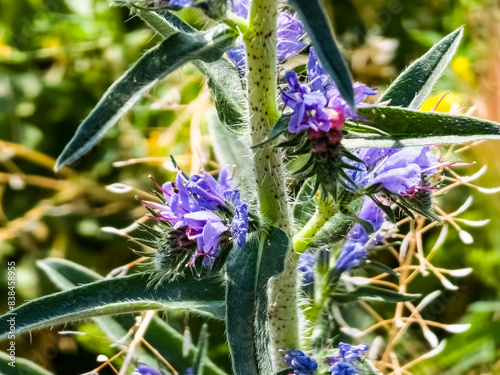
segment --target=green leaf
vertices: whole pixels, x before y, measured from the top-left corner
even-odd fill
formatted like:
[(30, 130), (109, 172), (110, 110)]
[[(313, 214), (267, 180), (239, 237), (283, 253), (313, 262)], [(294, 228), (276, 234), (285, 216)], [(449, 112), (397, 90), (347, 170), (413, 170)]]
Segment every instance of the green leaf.
[(390, 100), (390, 106), (396, 106), (409, 107), (411, 103), (414, 109), (419, 109), (432, 89), (435, 83), (442, 74), (454, 55), (463, 35), (463, 26), (456, 30), (444, 38), (430, 49), (427, 53), (414, 62), (393, 82), (385, 93), (380, 97), (379, 102)]
[(311, 247), (318, 247), (327, 245), (330, 246), (346, 238), (347, 234), (356, 222), (355, 218), (359, 213), (363, 204), (364, 197), (361, 197), (351, 202), (348, 207), (349, 213), (345, 213), (339, 212), (333, 216), (317, 234), (315, 237)]
[[(223, 318), (225, 311), (222, 288), (219, 280), (209, 279), (200, 280), (186, 279), (180, 279), (161, 286), (151, 285), (148, 275), (144, 274), (136, 274), (119, 278), (102, 280), (39, 298), (18, 307), (11, 312), (17, 314), (17, 329), (19, 333), (35, 330), (43, 327), (106, 315), (138, 312), (143, 310), (184, 309), (215, 318)], [(9, 326), (7, 320), (10, 316), (6, 314), (0, 317), (0, 337), (4, 338), (8, 332)]]
[[(207, 63), (196, 59), (193, 63), (207, 79), (207, 84), (216, 107), (218, 116), (221, 121), (230, 131), (240, 135), (246, 133), (248, 120), (245, 93), (241, 85), (241, 79), (237, 68), (231, 62), (224, 58), (222, 58), (216, 61)], [(139, 10), (135, 11), (148, 25), (166, 39), (175, 32), (180, 30), (189, 34), (197, 31), (176, 16), (169, 12), (165, 12), (162, 16), (155, 12)]]
[(255, 235), (250, 238), (241, 250), (236, 249), (232, 251), (227, 263), (227, 289), (226, 293), (227, 313), (226, 319), (228, 340), (232, 359), (233, 373), (240, 375), (272, 374), (272, 369), (269, 354), (269, 342), (267, 322), (267, 287), (269, 279), (283, 272), (285, 260), (289, 245), (289, 240), (285, 233), (279, 229), (273, 227), (268, 234), (262, 234), (260, 238)]
[(293, 214), (294, 220), (294, 224), (297, 228), (301, 228), (305, 226), (317, 209), (313, 198), (316, 192), (316, 185), (315, 178), (313, 177), (306, 180), (302, 186), (295, 200), (294, 205)]
[(16, 356), (14, 365), (16, 366), (14, 367), (8, 364), (12, 362), (7, 353), (0, 352), (0, 373), (3, 375), (52, 375), (54, 374), (46, 370), (32, 362), (26, 359)]
[(140, 99), (143, 94), (161, 79), (191, 60), (199, 59), (207, 62), (216, 61), (233, 44), (236, 37), (235, 32), (230, 28), (224, 25), (220, 25), (206, 32), (200, 33), (191, 33), (177, 32), (171, 35), (157, 46), (150, 50), (142, 57), (110, 87), (86, 119), (81, 123), (72, 139), (66, 146), (56, 163), (55, 170), (59, 170), (63, 167), (76, 161), (91, 149), (118, 120)]
[[(186, 367), (188, 363), (196, 357), (199, 351), (195, 346), (191, 346), (187, 358), (183, 358), (183, 336), (159, 317), (155, 316), (150, 323), (149, 327), (145, 334), (146, 341), (152, 345), (174, 368), (178, 369)], [(81, 284), (89, 283), (104, 279), (100, 275), (80, 265), (64, 259), (54, 258), (47, 258), (37, 262), (37, 264), (58, 287), (65, 290)], [(135, 323), (135, 319), (130, 315), (121, 315), (114, 318), (106, 316), (93, 318), (106, 335), (113, 341), (118, 341), (124, 337), (128, 331)], [(226, 375), (226, 373), (218, 368), (210, 359), (205, 356), (203, 360), (205, 374), (210, 375)]]
[(204, 369), (203, 364), (203, 360), (207, 353), (208, 344), (209, 344), (208, 340), (209, 340), (208, 328), (207, 324), (204, 324), (201, 329), (197, 345), (198, 345), (198, 352), (194, 359), (192, 368), (195, 375), (203, 375), (203, 371)]
[(244, 137), (231, 132), (224, 127), (215, 114), (212, 114), (208, 120), (208, 129), (212, 141), (211, 143), (217, 160), (222, 167), (228, 165), (235, 166), (234, 185), (240, 189), (242, 197), (246, 199), (248, 203), (255, 201), (257, 188), (254, 173), (254, 166), (252, 152), (245, 141)]
[(416, 298), (420, 297), (420, 294), (409, 294), (407, 293), (403, 294), (387, 289), (375, 287), (367, 286), (361, 286), (346, 294), (333, 294), (332, 299), (337, 303), (351, 303), (356, 301), (360, 299), (371, 301), (385, 302), (390, 303), (394, 303), (410, 301)]
[(453, 115), (435, 112), (428, 112), (418, 111), (396, 107), (370, 107), (358, 109), (358, 115), (372, 126), (382, 130), (390, 135), (390, 137), (376, 135), (358, 134), (347, 134), (342, 142), (345, 147), (352, 149), (367, 147), (388, 147), (427, 146), (441, 144), (457, 144), (490, 139), (500, 139), (500, 124), (489, 121), (462, 115)]
[(326, 71), (334, 80), (342, 96), (351, 107), (355, 108), (352, 80), (343, 58), (338, 48), (328, 20), (319, 0), (290, 0), (290, 4), (296, 9), (313, 43), (319, 58), (323, 65)]

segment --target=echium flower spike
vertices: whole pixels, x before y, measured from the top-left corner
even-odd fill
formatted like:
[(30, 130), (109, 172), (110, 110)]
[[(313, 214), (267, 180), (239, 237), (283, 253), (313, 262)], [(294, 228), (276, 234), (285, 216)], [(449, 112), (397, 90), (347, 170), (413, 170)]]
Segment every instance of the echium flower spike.
[(161, 203), (143, 201), (144, 205), (152, 212), (153, 218), (164, 225), (164, 230), (160, 232), (158, 240), (155, 261), (157, 268), (173, 275), (181, 273), (185, 268), (195, 265), (211, 268), (217, 260), (223, 265), (228, 252), (233, 245), (240, 247), (244, 246), (249, 225), (247, 204), (240, 198), (239, 191), (232, 188), (232, 178), (227, 169), (223, 168), (220, 173), (217, 181), (207, 172), (188, 178), (179, 170), (174, 181), (166, 183), (160, 188), (163, 194)]
[[(317, 183), (326, 194), (330, 194), (337, 198), (338, 184), (345, 187), (353, 182), (343, 169), (359, 169), (353, 164), (360, 161), (356, 156), (346, 150), (341, 143), (343, 135), (343, 126), (348, 118), (355, 118), (356, 114), (343, 99), (332, 78), (326, 74), (319, 60), (313, 47), (311, 47), (309, 56), (308, 67), (309, 85), (300, 83), (297, 74), (292, 71), (285, 73), (289, 89), (282, 92), (281, 97), (285, 106), (293, 110), (288, 127), (288, 133), (297, 134), (291, 141), (282, 143), (282, 146), (289, 146), (294, 147), (293, 154), (310, 154), (309, 160), (296, 174), (301, 178), (307, 178), (315, 175)], [(354, 86), (356, 105), (360, 106), (367, 96), (376, 94), (373, 90), (362, 84), (356, 82)], [(344, 161), (348, 159), (351, 163)]]

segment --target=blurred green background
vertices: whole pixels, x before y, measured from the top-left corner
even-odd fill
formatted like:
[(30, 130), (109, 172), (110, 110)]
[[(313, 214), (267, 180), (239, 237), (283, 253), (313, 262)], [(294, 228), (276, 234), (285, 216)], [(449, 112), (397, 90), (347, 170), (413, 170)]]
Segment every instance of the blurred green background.
[[(80, 121), (87, 115), (107, 88), (145, 51), (159, 40), (139, 19), (132, 17), (127, 8), (109, 7), (109, 0), (0, 0), (0, 259), (0, 297), (0, 311), (6, 311), (7, 261), (14, 260), (18, 266), (17, 303), (57, 290), (35, 266), (35, 260), (51, 257), (66, 258), (104, 274), (138, 258), (134, 253), (140, 246), (115, 234), (103, 232), (101, 227), (125, 228), (145, 214), (133, 195), (151, 190), (150, 173), (162, 182), (172, 177), (172, 167), (167, 156), (173, 153), (186, 171), (197, 172), (201, 164), (214, 169), (218, 167), (210, 145), (205, 114), (212, 112), (203, 79), (192, 66), (187, 66), (164, 80), (135, 106), (90, 154), (77, 165), (56, 175), (51, 170), (54, 160), (71, 137)], [(500, 122), (500, 1), (442, 0), (353, 0), (327, 1), (326, 5), (356, 79), (383, 90), (401, 70), (441, 38), (461, 25), (465, 25), (465, 37), (455, 58), (427, 104), (430, 110), (444, 91), (451, 91), (438, 110), (446, 111), (454, 103), (476, 107), (476, 116)], [(443, 249), (434, 259), (434, 265), (446, 268), (474, 267), (473, 275), (455, 281), (461, 287), (432, 312), (432, 319), (444, 323), (473, 322), (470, 331), (449, 337), (447, 348), (438, 356), (423, 362), (410, 371), (416, 374), (500, 374), (500, 195), (485, 195), (471, 189), (459, 188), (442, 198), (441, 206), (447, 213), (456, 210), (471, 193), (475, 203), (462, 217), (473, 220), (491, 218), (490, 225), (480, 228), (466, 228), (475, 238), (473, 245), (464, 245), (452, 230)], [(106, 350), (101, 342), (55, 334), (47, 330), (18, 340), (18, 355), (32, 359), (57, 374), (78, 374), (97, 368), (96, 357)], [(477, 161), (476, 165), (459, 170), (461, 174), (472, 174), (486, 163), (489, 169), (477, 184), (488, 187), (500, 186), (499, 142), (484, 142), (463, 154), (463, 161)], [(229, 366), (222, 326), (214, 324), (211, 328), (211, 358), (227, 371)], [(181, 333), (187, 323), (196, 338), (201, 322), (195, 318), (172, 317), (171, 322)], [(416, 333), (402, 355), (425, 352), (421, 338)], [(182, 11), (180, 16), (197, 27), (202, 27), (204, 22), (195, 11)], [(112, 193), (106, 186), (118, 182), (128, 184), (136, 190), (123, 194)], [(430, 278), (419, 280), (419, 286), (426, 292), (442, 288), (438, 281)], [(429, 244), (435, 241), (437, 232), (428, 236)]]

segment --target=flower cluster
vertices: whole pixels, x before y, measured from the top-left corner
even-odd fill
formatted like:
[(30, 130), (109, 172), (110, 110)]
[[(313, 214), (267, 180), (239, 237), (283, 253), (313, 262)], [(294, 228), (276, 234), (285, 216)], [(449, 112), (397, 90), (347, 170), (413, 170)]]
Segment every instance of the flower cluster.
[(430, 188), (426, 185), (425, 176), (431, 175), (437, 172), (436, 166), (438, 165), (437, 159), (430, 151), (428, 147), (408, 147), (399, 149), (391, 148), (369, 148), (360, 150), (358, 157), (363, 162), (354, 162), (356, 169), (345, 170), (356, 186), (372, 186), (378, 184), (383, 188), (392, 193), (402, 196), (413, 196), (419, 190), (425, 190)]
[[(290, 90), (282, 92), (282, 99), (285, 105), (293, 110), (288, 129), (290, 133), (297, 133), (306, 130), (329, 132), (332, 128), (339, 131), (347, 118), (355, 118), (356, 114), (353, 110), (342, 97), (333, 80), (325, 71), (316, 53), (314, 47), (311, 47), (309, 55), (308, 66), (309, 85), (299, 84), (297, 74), (292, 71), (287, 72), (286, 77)], [(355, 104), (360, 106), (368, 96), (376, 94), (373, 90), (362, 83), (357, 82), (353, 84)]]
[[(359, 215), (360, 219), (370, 222), (374, 228), (375, 236), (371, 239), (360, 224), (356, 224), (350, 231), (346, 242), (337, 261), (336, 268), (337, 275), (360, 264), (361, 260), (366, 257), (368, 247), (380, 241), (382, 237), (380, 230), (386, 220), (386, 216), (373, 199), (377, 199), (379, 204), (388, 205), (397, 196), (400, 204), (410, 203), (410, 198), (416, 198), (419, 191), (425, 192), (434, 188), (428, 185), (428, 176), (437, 172), (438, 160), (430, 151), (428, 147), (409, 147), (400, 149), (390, 148), (373, 148), (361, 149), (357, 154), (359, 162), (346, 160), (357, 169), (349, 169), (345, 171), (352, 182), (351, 187), (354, 191), (359, 187), (374, 187), (382, 193), (372, 198), (366, 197)], [(411, 208), (418, 209), (417, 204), (413, 204)]]
[(194, 175), (188, 178), (179, 170), (176, 179), (159, 187), (163, 194), (161, 204), (147, 201), (142, 202), (153, 214), (153, 218), (168, 225), (169, 229), (167, 232), (168, 246), (164, 246), (166, 254), (160, 248), (158, 253), (162, 258), (158, 262), (167, 268), (171, 265), (176, 267), (185, 260), (189, 261), (188, 266), (193, 265), (197, 259), (202, 258), (202, 266), (211, 266), (219, 255), (221, 251), (221, 237), (224, 237), (226, 243), (233, 244), (242, 247), (245, 243), (249, 225), (247, 206), (245, 202), (240, 199), (239, 191), (232, 189), (232, 178), (225, 167), (220, 173), (217, 181), (207, 171), (200, 175)]
[(286, 362), (293, 371), (295, 375), (308, 375), (313, 373), (318, 367), (317, 362), (308, 356), (306, 356), (301, 350), (295, 349), (293, 350), (286, 350), (284, 356)]
[[(277, 58), (280, 63), (302, 51), (307, 45), (300, 40), (304, 35), (305, 31), (303, 24), (293, 15), (287, 10), (278, 13), (276, 38), (277, 40)], [(244, 44), (227, 51), (227, 55), (236, 66), (243, 72), (246, 65), (246, 54)], [(240, 18), (248, 19), (249, 7), (249, 0), (233, 0), (233, 10)]]
[(356, 375), (360, 373), (358, 369), (354, 363), (364, 354), (362, 353), (369, 349), (368, 345), (362, 344), (355, 346), (341, 342), (339, 345), (339, 351), (334, 355), (326, 358), (325, 361), (327, 364), (331, 365), (330, 369), (331, 375)]
[[(300, 83), (297, 74), (293, 71), (286, 72), (286, 78), (290, 90), (283, 91), (281, 95), (284, 105), (292, 110), (287, 132), (298, 135), (281, 145), (295, 147), (295, 154), (311, 154), (303, 168), (296, 172), (303, 178), (316, 176), (318, 186), (321, 186), (324, 192), (336, 196), (338, 182), (344, 186), (349, 179), (343, 169), (356, 168), (353, 163), (360, 161), (357, 157), (349, 152), (341, 145), (342, 135), (342, 129), (346, 119), (356, 117), (355, 112), (342, 97), (332, 78), (325, 71), (313, 47), (311, 46), (308, 63), (308, 85)], [(361, 105), (368, 96), (376, 93), (362, 83), (355, 83), (353, 87), (356, 106)], [(344, 158), (349, 159), (352, 163), (345, 163)]]

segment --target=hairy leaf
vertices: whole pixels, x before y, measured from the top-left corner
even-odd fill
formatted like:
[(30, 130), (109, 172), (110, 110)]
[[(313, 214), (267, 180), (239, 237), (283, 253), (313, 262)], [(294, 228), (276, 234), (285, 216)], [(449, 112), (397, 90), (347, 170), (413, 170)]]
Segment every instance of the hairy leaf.
[[(11, 312), (17, 314), (17, 329), (19, 333), (33, 330), (48, 326), (105, 315), (129, 313), (147, 310), (184, 309), (215, 318), (223, 318), (225, 311), (222, 288), (219, 280), (203, 280), (181, 279), (159, 287), (150, 284), (147, 274), (135, 274), (125, 277), (102, 280), (39, 298), (18, 307)], [(0, 338), (5, 338), (9, 328), (8, 319), (10, 315), (6, 314), (0, 317)]]
[[(205, 62), (197, 60), (193, 61), (193, 63), (207, 79), (207, 84), (213, 100), (215, 104), (219, 118), (224, 125), (232, 132), (239, 134), (244, 134), (247, 129), (247, 124), (248, 120), (245, 93), (241, 85), (241, 79), (237, 68), (231, 62), (224, 58), (211, 62)], [(181, 20), (170, 12), (166, 12), (162, 15), (150, 11), (136, 10), (138, 15), (152, 28), (165, 38), (169, 37), (173, 33), (177, 31), (182, 31), (188, 33), (196, 32), (196, 30)]]
[(361, 197), (351, 202), (348, 207), (348, 213), (337, 212), (316, 235), (312, 244), (311, 247), (330, 246), (346, 238), (347, 235), (356, 222), (356, 217), (359, 213), (363, 204), (363, 198)]
[(220, 25), (206, 32), (200, 33), (193, 33), (177, 32), (171, 35), (159, 45), (151, 49), (142, 57), (110, 87), (86, 119), (81, 123), (72, 139), (66, 146), (56, 163), (55, 170), (59, 170), (66, 165), (70, 164), (77, 160), (90, 150), (104, 135), (141, 97), (143, 93), (149, 89), (161, 79), (186, 63), (192, 60), (198, 59), (209, 62), (218, 60), (221, 56), (233, 43), (236, 37), (235, 32), (225, 25)]
[(254, 167), (252, 152), (245, 141), (244, 136), (239, 136), (227, 130), (214, 113), (209, 119), (208, 124), (208, 128), (212, 142), (212, 146), (217, 160), (222, 167), (226, 165), (235, 166), (234, 185), (238, 187), (241, 191), (242, 197), (252, 203), (255, 199), (257, 188), (253, 171)]
[(444, 38), (430, 49), (427, 53), (414, 62), (393, 82), (385, 93), (380, 97), (379, 102), (390, 101), (390, 106), (396, 106), (409, 107), (410, 103), (414, 109), (419, 109), (432, 89), (435, 83), (442, 74), (454, 55), (463, 35), (463, 26), (456, 30)]
[[(391, 136), (386, 136), (348, 133), (342, 141), (345, 147), (353, 149), (364, 147), (390, 147), (425, 146), (440, 144), (457, 144), (490, 139), (500, 139), (500, 125), (493, 122), (467, 116), (446, 114), (435, 112), (425, 112), (395, 107), (371, 107), (358, 109), (358, 114), (370, 125), (384, 131)], [(347, 123), (346, 130), (350, 130)]]
[(322, 7), (319, 0), (290, 0), (290, 4), (296, 9), (317, 52), (318, 56), (326, 71), (334, 80), (342, 96), (351, 107), (355, 108), (352, 80), (343, 58), (338, 48), (328, 20)]
[[(179, 369), (187, 367), (187, 363), (195, 358), (199, 351), (197, 347), (191, 346), (187, 358), (183, 358), (183, 336), (159, 317), (155, 316), (151, 321), (148, 329), (145, 334), (146, 341), (152, 345), (174, 368)], [(101, 280), (104, 278), (96, 273), (80, 265), (64, 259), (54, 258), (47, 258), (37, 262), (37, 264), (58, 287), (64, 290), (83, 284)], [(114, 318), (106, 316), (93, 318), (106, 335), (113, 341), (118, 341), (124, 337), (130, 328), (135, 324), (135, 318), (131, 315), (125, 314)], [(208, 375), (227, 375), (206, 356), (203, 359), (204, 369), (204, 373)]]
[[(22, 358), (16, 356), (14, 366), (8, 364), (12, 362), (8, 354), (0, 351), (0, 373), (3, 375), (54, 375), (47, 370), (26, 359)], [(38, 355), (42, 355), (38, 353)]]
[(261, 238), (254, 235), (241, 250), (236, 249), (232, 251), (227, 263), (227, 289), (226, 293), (227, 313), (226, 319), (228, 339), (232, 358), (233, 372), (239, 375), (245, 375), (268, 374), (272, 373), (271, 362), (269, 355), (269, 342), (267, 322), (267, 285), (270, 278), (283, 272), (285, 259), (288, 250), (289, 240), (285, 233), (279, 229), (273, 227), (269, 234), (262, 234)]
[(316, 206), (313, 198), (316, 192), (316, 186), (315, 178), (313, 177), (306, 180), (302, 186), (298, 194), (294, 203), (293, 214), (294, 220), (294, 224), (297, 228), (301, 228), (305, 226), (315, 212)]
[(421, 296), (418, 294), (409, 294), (407, 293), (403, 294), (387, 289), (375, 287), (367, 286), (361, 286), (346, 294), (333, 294), (332, 299), (337, 303), (351, 303), (361, 299), (372, 301), (376, 301), (392, 303), (403, 302), (410, 301)]

